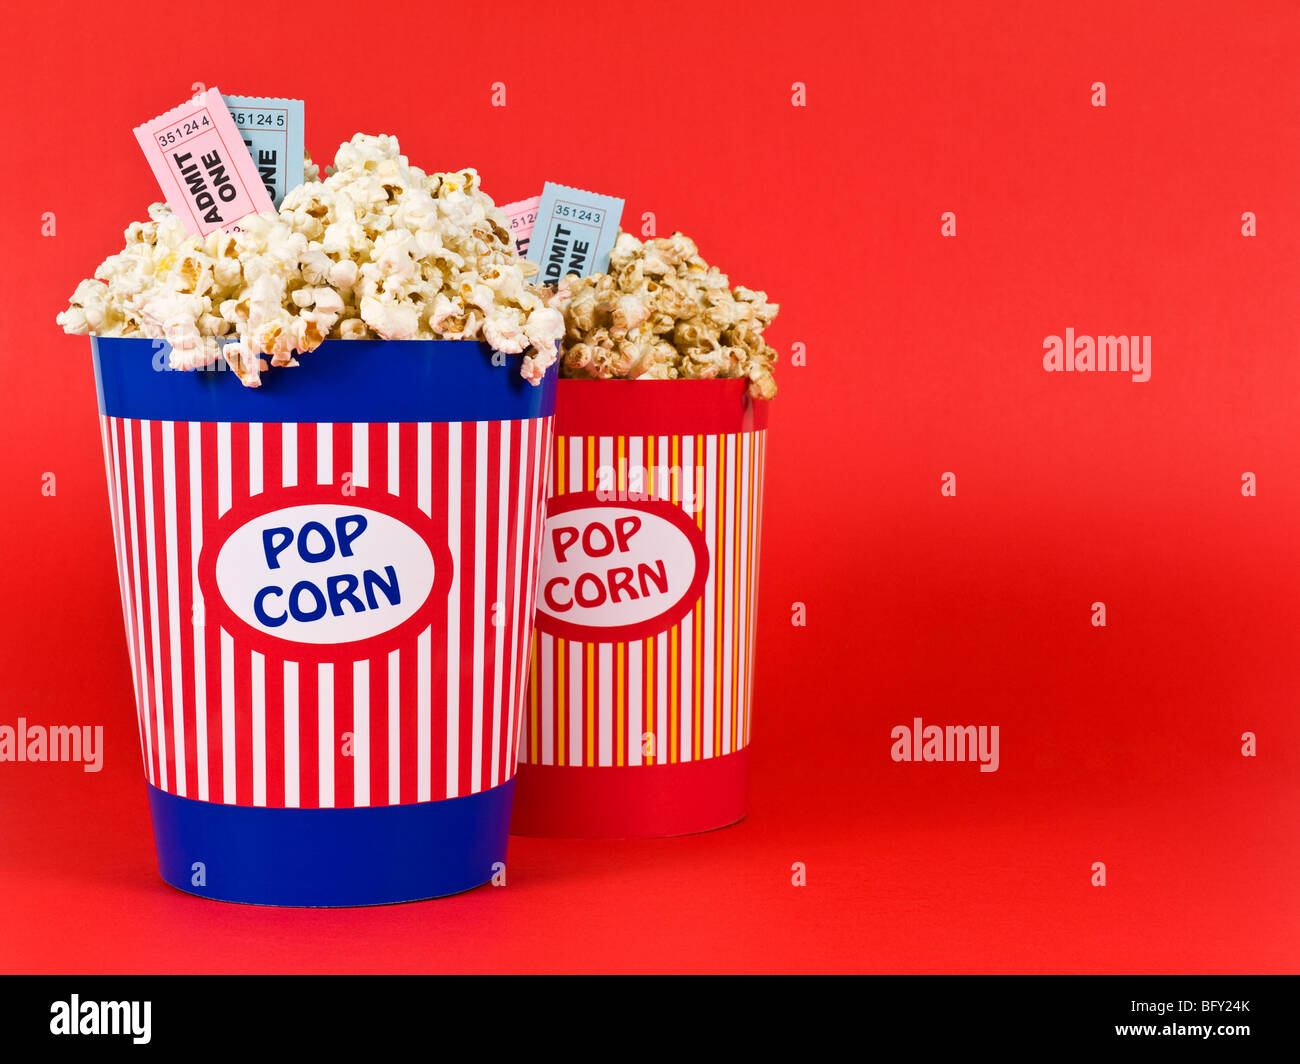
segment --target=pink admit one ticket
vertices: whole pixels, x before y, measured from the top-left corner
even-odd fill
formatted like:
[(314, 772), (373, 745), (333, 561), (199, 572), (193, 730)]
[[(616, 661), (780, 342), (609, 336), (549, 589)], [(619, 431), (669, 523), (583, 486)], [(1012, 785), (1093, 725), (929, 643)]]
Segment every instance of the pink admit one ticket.
[(527, 253), (528, 248), (541, 200), (541, 195), (501, 206), (509, 218), (512, 233), (518, 253), (522, 256)]
[(257, 168), (217, 88), (213, 88), (135, 129), (135, 134), (172, 210), (192, 234), (204, 236), (215, 230), (229, 228), (249, 214), (275, 211)]

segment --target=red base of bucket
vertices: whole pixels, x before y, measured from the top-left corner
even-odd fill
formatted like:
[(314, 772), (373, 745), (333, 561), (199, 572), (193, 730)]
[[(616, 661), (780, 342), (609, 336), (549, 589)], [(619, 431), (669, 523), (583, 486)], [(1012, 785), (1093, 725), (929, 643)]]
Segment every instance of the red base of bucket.
[(519, 763), (511, 832), (518, 835), (558, 837), (611, 838), (676, 836), (712, 830), (735, 823), (744, 817), (748, 749), (727, 755), (693, 762), (647, 766), (607, 767), (548, 766)]

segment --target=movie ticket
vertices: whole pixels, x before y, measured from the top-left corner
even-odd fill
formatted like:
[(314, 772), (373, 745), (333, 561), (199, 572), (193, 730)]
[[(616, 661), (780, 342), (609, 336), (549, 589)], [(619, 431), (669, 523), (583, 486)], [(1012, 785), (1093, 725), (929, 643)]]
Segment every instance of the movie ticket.
[(556, 286), (562, 278), (571, 273), (581, 276), (604, 272), (608, 269), (610, 253), (617, 237), (623, 204), (620, 199), (547, 182), (537, 211), (535, 227), (540, 237), (530, 241), (527, 258), (542, 265), (539, 283)]
[(539, 195), (513, 203), (504, 205), (500, 208), (509, 216), (511, 231), (519, 254), (526, 257), (538, 210), (541, 200)]
[(305, 136), (304, 103), (300, 100), (244, 96), (224, 95), (223, 99), (256, 167), (258, 173), (275, 207), (281, 206), (285, 193), (303, 183)]
[(202, 236), (215, 230), (229, 228), (248, 214), (274, 211), (274, 206), (252, 158), (217, 88), (210, 88), (204, 93), (138, 127), (134, 131), (168, 203), (190, 232)]

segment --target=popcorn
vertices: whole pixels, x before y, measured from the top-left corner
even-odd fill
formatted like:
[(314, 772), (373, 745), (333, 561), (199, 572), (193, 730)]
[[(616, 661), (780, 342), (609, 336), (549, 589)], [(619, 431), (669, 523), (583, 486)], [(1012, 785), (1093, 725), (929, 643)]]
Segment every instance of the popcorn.
[(150, 221), (133, 223), (125, 232), (126, 248), (105, 260), (91, 280), (81, 281), (58, 321), (69, 333), (166, 339), (172, 346), (172, 368), (198, 368), (224, 357), (246, 386), (257, 386), (268, 365), (297, 366), (296, 355), (311, 351), (326, 339), (481, 339), (505, 354), (522, 354), (521, 375), (536, 385), (556, 358), (556, 347), (565, 330), (559, 296), (530, 282), (538, 267), (517, 255), (506, 215), (481, 191), (476, 170), (429, 174), (408, 164), (395, 137), (358, 134), (340, 147), (324, 181), (308, 158), (306, 182), (287, 193), (279, 211), (244, 217), (236, 230), (192, 237), (164, 203), (150, 206)]
[(671, 379), (749, 378), (748, 393), (757, 399), (772, 399), (777, 392), (772, 370), (777, 352), (763, 340), (762, 331), (775, 318), (780, 306), (767, 302), (765, 293), (739, 287), (731, 288), (727, 276), (700, 259), (695, 243), (680, 233), (642, 243), (626, 232), (620, 232), (611, 254), (609, 273), (580, 278), (571, 274), (562, 281), (550, 304), (563, 309), (565, 328), (561, 365), (562, 376), (588, 378)]

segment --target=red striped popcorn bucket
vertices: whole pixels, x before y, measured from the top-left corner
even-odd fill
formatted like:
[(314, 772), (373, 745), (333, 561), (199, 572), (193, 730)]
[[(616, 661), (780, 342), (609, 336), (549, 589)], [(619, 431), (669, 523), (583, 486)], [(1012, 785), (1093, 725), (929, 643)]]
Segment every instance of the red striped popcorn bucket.
[(101, 425), (125, 626), (160, 870), (167, 883), (203, 897), (264, 904), (325, 906), (385, 903), (444, 895), (482, 884), (504, 867), (532, 624), (543, 494), (550, 459), (555, 377), (534, 388), (521, 379), (514, 359), (496, 366), (486, 344), (441, 341), (328, 341), (293, 369), (268, 373), (261, 389), (245, 389), (230, 371), (169, 372), (166, 345), (146, 340), (98, 338), (94, 345)]
[(557, 400), (555, 452), (552, 464), (516, 807), (511, 829), (519, 834), (599, 837), (668, 836), (719, 828), (744, 817), (747, 752), (750, 738), (763, 473), (768, 404), (749, 399), (745, 381), (607, 381), (561, 380)]

